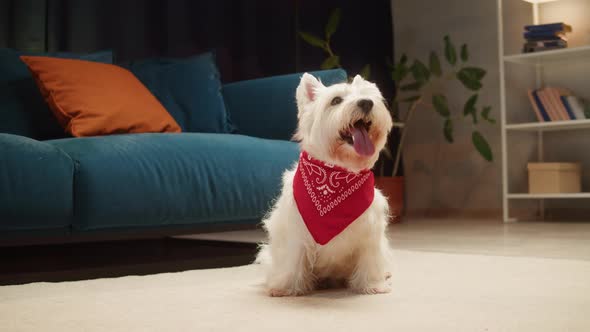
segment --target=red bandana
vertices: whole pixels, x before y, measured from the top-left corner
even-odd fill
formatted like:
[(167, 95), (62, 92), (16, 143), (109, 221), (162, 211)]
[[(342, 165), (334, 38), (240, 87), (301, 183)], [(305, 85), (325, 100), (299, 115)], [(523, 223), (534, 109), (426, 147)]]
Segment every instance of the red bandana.
[(340, 233), (363, 213), (364, 213), (374, 200), (374, 174), (369, 170), (365, 170), (358, 173), (354, 173), (338, 166), (327, 164), (313, 158), (303, 151), (300, 156), (298, 167), (293, 180), (293, 193), (299, 211), (311, 235), (318, 244), (324, 245)]

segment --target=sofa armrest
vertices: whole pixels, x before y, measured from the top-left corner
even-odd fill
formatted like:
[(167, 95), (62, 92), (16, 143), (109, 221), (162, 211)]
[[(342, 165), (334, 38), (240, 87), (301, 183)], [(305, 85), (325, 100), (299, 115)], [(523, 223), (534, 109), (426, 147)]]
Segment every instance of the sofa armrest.
[[(237, 82), (224, 85), (222, 90), (227, 110), (236, 129), (239, 134), (263, 138), (274, 139), (290, 140), (295, 131), (297, 124), (297, 108), (295, 98), (295, 92), (303, 73), (298, 73)], [(319, 78), (325, 85), (329, 85), (346, 81), (347, 76), (345, 70), (338, 69), (313, 72), (310, 73)]]
[(75, 165), (73, 160), (64, 152), (51, 144), (22, 136), (0, 133), (0, 241), (8, 232), (14, 232), (32, 230), (68, 230), (73, 216), (73, 182)]

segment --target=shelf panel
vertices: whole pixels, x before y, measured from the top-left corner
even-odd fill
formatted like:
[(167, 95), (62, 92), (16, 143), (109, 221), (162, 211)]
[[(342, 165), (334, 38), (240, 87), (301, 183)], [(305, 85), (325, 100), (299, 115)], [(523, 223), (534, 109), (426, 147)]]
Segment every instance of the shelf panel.
[(555, 121), (549, 122), (538, 122), (530, 123), (514, 124), (510, 124), (506, 125), (506, 130), (517, 131), (547, 131), (570, 130), (590, 128), (590, 119), (586, 119), (584, 120)]
[(504, 56), (504, 62), (515, 63), (534, 65), (539, 64), (547, 64), (563, 62), (574, 60), (590, 60), (590, 45), (586, 46), (538, 52), (530, 53), (517, 54)]
[(510, 199), (575, 199), (590, 198), (590, 193), (570, 193), (540, 194), (518, 193), (514, 193), (506, 195)]

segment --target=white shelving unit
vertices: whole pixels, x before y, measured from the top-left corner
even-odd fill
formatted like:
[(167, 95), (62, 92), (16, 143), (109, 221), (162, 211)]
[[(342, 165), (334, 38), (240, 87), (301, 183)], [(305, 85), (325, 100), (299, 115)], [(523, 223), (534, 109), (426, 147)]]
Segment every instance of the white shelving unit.
[(505, 62), (533, 65), (538, 65), (553, 64), (562, 62), (582, 59), (583, 60), (590, 57), (590, 46), (581, 46), (583, 47), (568, 48), (557, 50), (545, 51), (541, 52), (520, 54), (508, 55), (503, 57)]
[(590, 128), (590, 120), (586, 119), (587, 120), (565, 121), (541, 122), (528, 123), (512, 124), (508, 124), (504, 127), (508, 131), (554, 131), (567, 130), (586, 129)]
[[(586, 120), (559, 121), (553, 122), (537, 122), (526, 96), (526, 88), (542, 87), (553, 82), (545, 82), (544, 70), (553, 66), (563, 66), (586, 61), (590, 63), (590, 45), (535, 53), (521, 54), (515, 48), (516, 40), (506, 41), (505, 36), (514, 36), (504, 32), (506, 22), (510, 22), (510, 26), (513, 30), (517, 24), (511, 24), (512, 17), (504, 17), (513, 14), (512, 9), (516, 2), (523, 2), (516, 4), (521, 8), (529, 4), (531, 11), (528, 16), (532, 19), (525, 24), (539, 24), (540, 10), (542, 5), (532, 0), (525, 3), (524, 0), (497, 0), (498, 8), (498, 27), (500, 71), (501, 125), (503, 205), (503, 216), (504, 222), (514, 222), (518, 220), (511, 213), (511, 204), (528, 200), (537, 201), (538, 215), (542, 220), (545, 215), (545, 200), (556, 200), (587, 199), (590, 204), (590, 193), (586, 192), (573, 194), (528, 194), (522, 185), (527, 179), (517, 179), (520, 184), (519, 190), (513, 190), (514, 176), (510, 174), (510, 170), (519, 167), (526, 170), (526, 162), (522, 165), (515, 165), (509, 150), (516, 142), (522, 133), (536, 136), (531, 140), (536, 141), (536, 158), (529, 161), (543, 161), (545, 155), (544, 132), (568, 131), (590, 129), (590, 119)], [(515, 80), (513, 69), (522, 67), (532, 77), (530, 86), (524, 86)], [(590, 78), (590, 72), (577, 73)], [(512, 48), (506, 52), (508, 43)], [(521, 178), (526, 173), (521, 171)], [(522, 37), (522, 33), (515, 37)], [(521, 121), (528, 117), (528, 121)], [(564, 17), (563, 21), (569, 21)], [(518, 162), (522, 162), (521, 156)]]
[(524, 193), (522, 194), (508, 194), (508, 199), (573, 199), (590, 198), (590, 193), (580, 193), (558, 194), (532, 194)]

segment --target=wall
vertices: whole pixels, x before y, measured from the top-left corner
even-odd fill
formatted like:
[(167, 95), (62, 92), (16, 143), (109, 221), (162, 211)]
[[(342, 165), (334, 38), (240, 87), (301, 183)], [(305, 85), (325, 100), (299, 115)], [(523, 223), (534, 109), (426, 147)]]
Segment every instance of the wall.
[[(485, 163), (470, 146), (469, 123), (465, 124), (456, 136), (456, 144), (446, 144), (442, 136), (440, 119), (432, 110), (422, 109), (409, 127), (409, 137), (405, 155), (408, 207), (410, 214), (480, 215), (499, 215), (501, 204), (500, 126), (488, 126), (484, 132), (490, 143), (496, 159), (493, 164)], [(444, 34), (450, 34), (457, 44), (467, 42), (470, 47), (473, 59), (488, 72), (480, 99), (493, 106), (495, 118), (499, 119), (499, 73), (496, 0), (452, 0), (440, 1), (418, 0), (392, 0), (394, 23), (395, 48), (398, 56), (403, 52), (421, 57), (424, 61), (432, 47), (442, 48), (441, 40)], [(568, 35), (570, 47), (590, 45), (590, 22), (587, 18), (590, 8), (590, 0), (561, 0), (540, 5), (540, 22), (545, 23), (565, 21), (573, 26), (574, 32)], [(586, 130), (549, 133), (545, 135), (545, 161), (580, 161), (586, 171), (590, 166), (590, 154), (584, 153), (590, 144), (590, 136)], [(527, 97), (522, 92), (534, 85), (534, 70), (509, 64), (506, 68), (507, 93), (508, 121), (513, 123), (535, 121)], [(508, 151), (510, 191), (521, 192), (527, 191), (526, 162), (536, 158), (536, 134), (514, 134)], [(516, 0), (504, 0), (504, 23), (505, 55), (521, 52), (523, 25), (532, 23), (531, 4)], [(542, 77), (547, 85), (567, 87), (582, 97), (590, 98), (587, 75), (590, 71), (590, 62), (582, 63), (570, 63), (546, 67)], [(588, 200), (547, 201), (548, 215), (556, 219), (575, 217), (586, 219), (590, 209)], [(511, 203), (512, 212), (517, 215), (536, 207), (536, 200)], [(445, 88), (451, 100), (464, 100), (461, 90), (450, 86)], [(590, 191), (590, 171), (583, 172), (583, 191)], [(460, 112), (463, 106), (455, 103), (454, 112)]]
[[(392, 0), (395, 50), (398, 56), (403, 52), (426, 61), (431, 49), (443, 50), (442, 38), (448, 33), (458, 46), (465, 41), (469, 46), (473, 63), (486, 69), (488, 73), (483, 82), (485, 87), (480, 94), (478, 105), (489, 105), (493, 107), (492, 116), (498, 120), (498, 125), (480, 125), (480, 130), (488, 140), (492, 148), (495, 160), (492, 164), (482, 159), (471, 145), (471, 124), (467, 121), (455, 124), (455, 144), (447, 144), (443, 137), (441, 117), (429, 109), (418, 109), (410, 125), (404, 157), (407, 186), (407, 206), (409, 214), (420, 215), (473, 216), (501, 216), (501, 187), (499, 74), (496, 0), (447, 0), (443, 1), (421, 0)], [(453, 85), (445, 87), (454, 114), (462, 114), (463, 103), (470, 94), (461, 87)]]
[(590, 12), (590, 1), (586, 0), (562, 0), (558, 1), (552, 2), (542, 4), (540, 9), (540, 21), (545, 23), (554, 22), (565, 22), (569, 24), (573, 27), (573, 32), (568, 34), (568, 43), (570, 47), (586, 45), (590, 45), (590, 23), (588, 19), (588, 15)]

